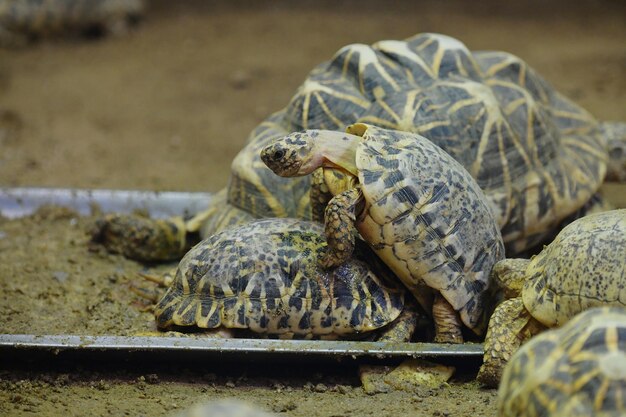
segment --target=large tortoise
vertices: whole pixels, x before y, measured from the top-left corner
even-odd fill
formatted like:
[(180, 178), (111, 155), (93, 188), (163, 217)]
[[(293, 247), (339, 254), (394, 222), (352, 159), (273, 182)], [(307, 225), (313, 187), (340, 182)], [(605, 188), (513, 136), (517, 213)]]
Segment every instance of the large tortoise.
[(498, 416), (505, 417), (583, 417), (594, 416), (617, 417), (626, 415), (626, 309), (614, 307), (599, 307), (582, 312), (561, 328), (548, 331), (534, 338), (519, 349), (506, 366), (498, 393)]
[(245, 329), (254, 333), (283, 338), (323, 338), (354, 337), (382, 327), (397, 319), (404, 307), (404, 292), (384, 265), (363, 261), (364, 253), (360, 253), (341, 266), (328, 270), (321, 268), (318, 261), (326, 246), (322, 226), (318, 223), (293, 219), (263, 219), (215, 234), (196, 245), (181, 260), (168, 290), (154, 308), (158, 328), (165, 329), (181, 326), (194, 326), (205, 329)]
[(461, 322), (480, 335), (484, 327), (491, 269), (496, 262), (504, 258), (504, 247), (499, 229), (488, 201), (476, 182), (458, 162), (429, 140), (417, 134), (385, 129), (360, 123), (348, 127), (346, 133), (318, 130), (293, 133), (275, 141), (262, 150), (261, 158), (277, 175), (289, 177), (306, 175), (323, 170), (314, 182), (312, 190), (319, 196), (326, 194), (326, 199), (312, 199), (313, 213), (325, 212), (325, 231), (328, 249), (322, 263), (326, 268), (339, 265), (351, 257), (357, 232), (395, 273), (425, 309), (431, 311), (435, 324), (437, 342), (462, 342)]
[[(583, 207), (597, 191), (605, 176), (608, 159), (606, 145), (610, 135), (617, 135), (616, 148), (625, 140), (620, 124), (603, 125), (587, 112), (561, 95), (521, 59), (505, 52), (471, 52), (460, 41), (444, 35), (427, 33), (417, 35), (404, 41), (381, 41), (371, 46), (359, 44), (349, 45), (339, 50), (331, 60), (316, 67), (298, 90), (286, 108), (272, 115), (252, 132), (245, 147), (232, 162), (230, 186), (218, 194), (208, 210), (184, 225), (189, 233), (201, 230), (204, 236), (254, 217), (293, 217), (310, 218), (308, 178), (288, 179), (276, 177), (264, 166), (259, 156), (260, 150), (273, 140), (294, 131), (317, 129), (344, 131), (347, 126), (358, 121), (387, 128), (419, 133), (434, 142), (461, 163), (477, 181), (494, 207), (509, 255), (514, 255), (538, 243), (565, 218)], [(119, 240), (122, 244), (112, 244), (118, 251), (125, 252), (132, 244), (126, 243), (124, 231), (132, 228), (121, 227), (119, 233), (109, 233), (104, 241)], [(171, 244), (170, 259), (183, 254), (181, 240)], [(112, 216), (101, 223), (100, 230), (115, 222), (124, 223), (124, 217)], [(617, 170), (624, 170), (625, 153), (615, 152)], [(147, 236), (142, 244), (148, 249), (153, 242)], [(158, 234), (158, 228), (143, 234)], [(143, 255), (159, 252), (142, 250)]]
[(144, 14), (145, 0), (0, 0), (0, 47), (10, 47), (23, 46), (31, 39), (45, 36), (58, 35), (63, 33), (100, 32), (114, 35), (123, 33)]
[(487, 385), (496, 386), (500, 378), (504, 365), (519, 346), (531, 337), (545, 329), (562, 325), (579, 312), (598, 306), (613, 306), (626, 307), (626, 208), (590, 215), (574, 221), (562, 230), (553, 241), (532, 259), (506, 259), (496, 264), (492, 273), (495, 286), (503, 288), (506, 300), (497, 306), (490, 320), (485, 343), (484, 362), (478, 375), (478, 380)]

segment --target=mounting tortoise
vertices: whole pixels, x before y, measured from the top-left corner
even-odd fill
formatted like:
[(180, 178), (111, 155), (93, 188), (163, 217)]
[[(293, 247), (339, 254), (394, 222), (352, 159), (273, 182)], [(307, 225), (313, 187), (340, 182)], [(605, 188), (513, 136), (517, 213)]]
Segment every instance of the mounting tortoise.
[(498, 415), (502, 417), (566, 417), (609, 416), (618, 417), (626, 415), (626, 309), (614, 307), (597, 307), (578, 314), (563, 327), (545, 332), (526, 343), (515, 353), (505, 368), (498, 393)]
[[(255, 217), (291, 217), (310, 218), (308, 177), (289, 179), (275, 177), (262, 163), (258, 153), (270, 142), (291, 132), (307, 129), (323, 129), (341, 131), (357, 121), (387, 128), (418, 133), (442, 148), (463, 165), (477, 181), (494, 208), (509, 256), (519, 253), (548, 237), (562, 220), (581, 209), (599, 189), (607, 170), (607, 142), (611, 141), (617, 150), (626, 140), (624, 124), (601, 124), (587, 112), (561, 95), (521, 59), (505, 52), (471, 52), (460, 41), (444, 35), (427, 33), (417, 35), (404, 41), (382, 41), (370, 46), (359, 44), (349, 45), (339, 50), (331, 60), (317, 66), (300, 87), (286, 108), (272, 115), (252, 132), (245, 147), (232, 162), (230, 185), (218, 195), (207, 211), (188, 222), (177, 222), (185, 229), (171, 236), (181, 236), (201, 230), (202, 237)], [(100, 233), (105, 243), (116, 239), (110, 246), (123, 253), (134, 243), (127, 242), (122, 227), (120, 234)], [(182, 256), (185, 247), (183, 238), (170, 244), (169, 259)], [(615, 169), (626, 172), (626, 152), (615, 151)], [(146, 238), (141, 255), (149, 256), (146, 260), (157, 260), (150, 248), (152, 239)], [(110, 216), (98, 226), (105, 229), (110, 222), (124, 222), (124, 216)], [(156, 227), (141, 235), (160, 233), (162, 229)], [(610, 175), (618, 179), (620, 172)]]
[(431, 141), (417, 134), (385, 129), (359, 123), (348, 127), (346, 133), (324, 130), (311, 130), (291, 134), (275, 141), (262, 150), (261, 158), (276, 175), (289, 177), (319, 173), (313, 178), (312, 195), (319, 196), (311, 201), (313, 213), (324, 213), (326, 239), (329, 245), (321, 263), (325, 267), (338, 266), (351, 257), (357, 232), (392, 270), (427, 311), (431, 311), (435, 324), (437, 342), (462, 342), (461, 322), (480, 335), (484, 329), (490, 273), (494, 263), (504, 258), (504, 244), (492, 210), (482, 190), (463, 166)]
[(506, 259), (496, 264), (492, 271), (493, 285), (503, 288), (505, 300), (497, 306), (490, 320), (485, 342), (484, 362), (478, 374), (478, 381), (493, 387), (498, 384), (504, 365), (519, 346), (531, 337), (545, 329), (562, 325), (579, 312), (598, 306), (626, 306), (626, 208), (590, 215), (577, 220), (565, 227), (541, 253), (531, 259)]
[(133, 24), (143, 15), (145, 7), (145, 1), (141, 0), (0, 0), (0, 47), (17, 47), (26, 45), (31, 39), (66, 33), (93, 33), (100, 32), (114, 35), (126, 33), (129, 27)]
[[(380, 328), (396, 320), (416, 320), (413, 313), (402, 314), (405, 308), (404, 291), (395, 281), (392, 274), (380, 263), (364, 262), (365, 252), (360, 252), (341, 266), (328, 270), (321, 268), (318, 261), (326, 246), (322, 226), (318, 223), (293, 219), (263, 219), (215, 234), (196, 245), (181, 260), (174, 276), (164, 283), (170, 287), (157, 303), (154, 311), (158, 328), (165, 329), (181, 326), (192, 326), (220, 331), (226, 329), (243, 329), (256, 334), (284, 338), (322, 338), (326, 339), (355, 337)], [(409, 338), (410, 334), (400, 335), (398, 323), (394, 323), (398, 337)], [(411, 326), (403, 328), (410, 333)]]

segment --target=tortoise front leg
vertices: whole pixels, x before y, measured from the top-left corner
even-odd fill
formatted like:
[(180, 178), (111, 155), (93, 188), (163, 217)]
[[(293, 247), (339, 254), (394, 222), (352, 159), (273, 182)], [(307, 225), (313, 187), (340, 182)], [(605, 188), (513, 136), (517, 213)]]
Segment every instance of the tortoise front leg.
[(533, 318), (524, 306), (521, 297), (519, 297), (503, 301), (498, 305), (490, 319), (485, 341), (483, 362), (476, 379), (483, 384), (490, 387), (497, 387), (501, 378), (504, 367), (510, 358), (518, 349), (521, 345), (533, 335), (540, 332), (543, 326)]
[(441, 294), (437, 294), (433, 302), (432, 311), (432, 315), (435, 326), (435, 336), (434, 341), (438, 343), (463, 343), (463, 337), (461, 331), (462, 323), (458, 314), (451, 305)]
[(325, 233), (327, 241), (327, 249), (324, 258), (320, 261), (321, 267), (328, 268), (339, 266), (350, 258), (354, 252), (356, 229), (355, 224), (357, 207), (363, 200), (363, 195), (360, 188), (352, 188), (332, 198), (328, 204), (325, 211)]
[(324, 175), (323, 168), (318, 168), (311, 175), (310, 201), (312, 216), (312, 220), (316, 222), (322, 223), (324, 222), (325, 210), (328, 204), (333, 197), (333, 195), (326, 184)]

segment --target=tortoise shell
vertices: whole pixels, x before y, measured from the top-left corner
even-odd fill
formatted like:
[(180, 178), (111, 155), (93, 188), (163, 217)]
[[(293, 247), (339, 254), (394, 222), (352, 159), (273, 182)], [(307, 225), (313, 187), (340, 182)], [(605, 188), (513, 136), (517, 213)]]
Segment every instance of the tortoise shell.
[(615, 307), (600, 307), (591, 309), (579, 314), (563, 327), (544, 332), (523, 345), (512, 357), (505, 368), (498, 393), (498, 415), (504, 417), (566, 416), (571, 417), (602, 416), (622, 416), (626, 414), (626, 309)]
[(561, 325), (577, 313), (595, 306), (605, 305), (626, 306), (626, 289), (623, 285), (626, 281), (626, 208), (590, 215), (577, 220), (565, 227), (543, 251), (532, 259), (526, 270), (527, 279), (522, 290), (522, 297), (524, 305), (535, 318), (545, 325), (551, 327)]
[(514, 253), (534, 245), (561, 220), (581, 207), (599, 188), (606, 170), (607, 155), (604, 134), (592, 116), (557, 92), (521, 59), (505, 52), (470, 52), (459, 40), (443, 35), (426, 33), (417, 35), (404, 41), (382, 41), (370, 46), (359, 44), (343, 47), (332, 60), (315, 68), (287, 107), (288, 130), (320, 129), (341, 130), (356, 121), (387, 128), (419, 133), (438, 145), (463, 165), (476, 180), (494, 206), (507, 248)]
[(439, 291), (458, 313), (464, 324), (480, 333), (484, 323), (490, 272), (495, 262), (504, 257), (504, 247), (499, 229), (485, 195), (467, 171), (447, 153), (427, 139), (416, 134), (390, 130), (362, 124), (349, 126), (348, 131), (364, 138), (356, 153), (356, 162), (360, 184), (367, 206), (355, 223), (361, 235), (423, 305), (428, 288)]
[(158, 327), (165, 328), (175, 325), (214, 329), (220, 327), (249, 330), (256, 333), (285, 338), (309, 338), (314, 337), (333, 338), (352, 335), (377, 329), (396, 319), (405, 304), (403, 290), (384, 278), (385, 270), (375, 271), (362, 260), (354, 258), (345, 264), (330, 270), (323, 270), (317, 263), (326, 246), (322, 226), (316, 223), (293, 219), (267, 219), (257, 221), (213, 235), (192, 248), (179, 263), (173, 283), (154, 309)]

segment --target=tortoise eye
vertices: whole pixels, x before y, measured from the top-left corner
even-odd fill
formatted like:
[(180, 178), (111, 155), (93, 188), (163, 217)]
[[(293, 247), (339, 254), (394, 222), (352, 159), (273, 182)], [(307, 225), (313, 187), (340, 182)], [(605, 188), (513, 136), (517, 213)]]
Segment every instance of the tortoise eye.
[(276, 151), (275, 151), (273, 155), (273, 159), (276, 160), (282, 159), (285, 155), (285, 150), (281, 149)]

